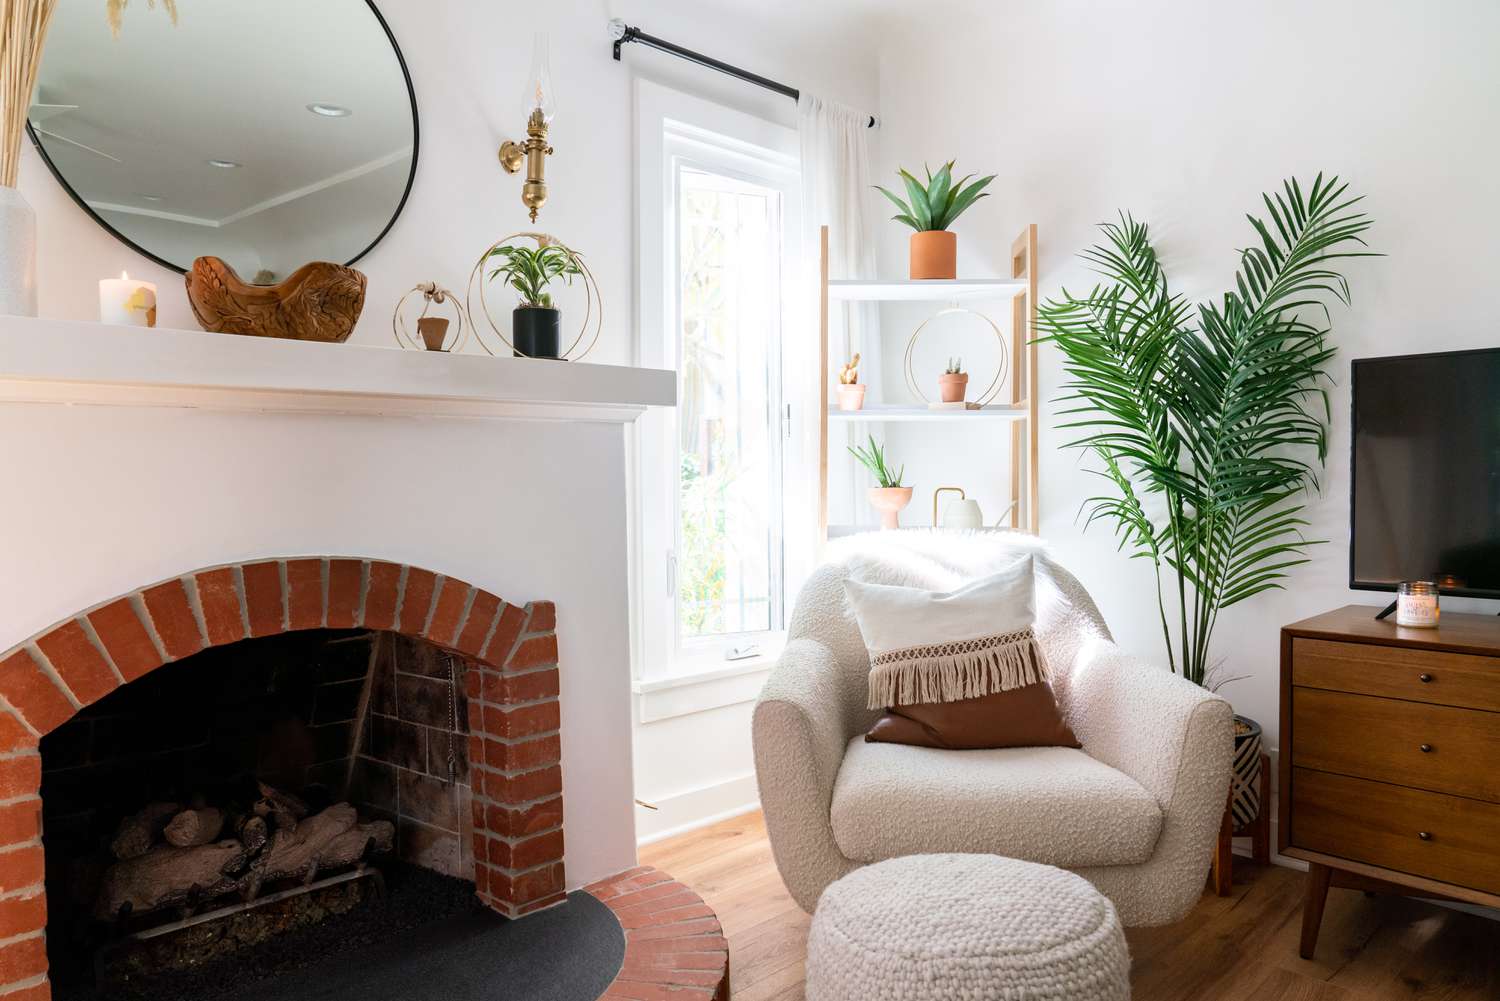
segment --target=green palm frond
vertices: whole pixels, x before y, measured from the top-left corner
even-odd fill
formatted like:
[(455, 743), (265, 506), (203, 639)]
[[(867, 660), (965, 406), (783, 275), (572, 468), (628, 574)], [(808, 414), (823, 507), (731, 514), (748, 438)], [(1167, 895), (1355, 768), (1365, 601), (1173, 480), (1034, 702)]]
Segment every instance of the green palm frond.
[[(1065, 360), (1061, 426), (1074, 434), (1068, 445), (1094, 454), (1117, 493), (1085, 502), (1086, 524), (1112, 523), (1122, 549), (1151, 560), (1157, 571), (1159, 608), (1171, 666), (1201, 685), (1208, 671), (1211, 636), (1220, 610), (1279, 586), (1317, 542), (1306, 537), (1299, 496), (1318, 487), (1318, 475), (1327, 455), (1329, 298), (1349, 304), (1349, 285), (1337, 267), (1347, 259), (1373, 255), (1362, 240), (1371, 223), (1338, 179), (1318, 176), (1306, 190), (1294, 179), (1262, 198), (1270, 221), (1248, 217), (1258, 242), (1243, 250), (1233, 288), (1218, 301), (1194, 306), (1171, 292), (1145, 225), (1126, 215), (1100, 227), (1106, 239), (1080, 255), (1103, 280), (1084, 296), (1062, 295), (1039, 308), (1039, 339), (1057, 344)], [(1175, 578), (1176, 641), (1162, 588), (1163, 570)]]

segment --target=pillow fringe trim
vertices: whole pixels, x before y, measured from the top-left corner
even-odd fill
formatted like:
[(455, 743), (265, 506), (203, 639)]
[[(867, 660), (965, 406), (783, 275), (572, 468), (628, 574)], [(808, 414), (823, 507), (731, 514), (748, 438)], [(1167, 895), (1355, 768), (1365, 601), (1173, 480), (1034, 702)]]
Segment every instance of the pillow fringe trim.
[(905, 705), (963, 701), (1051, 680), (1051, 672), (1032, 628), (1021, 631), (964, 643), (943, 644), (886, 652), (875, 658), (869, 678), (868, 708), (874, 709)]

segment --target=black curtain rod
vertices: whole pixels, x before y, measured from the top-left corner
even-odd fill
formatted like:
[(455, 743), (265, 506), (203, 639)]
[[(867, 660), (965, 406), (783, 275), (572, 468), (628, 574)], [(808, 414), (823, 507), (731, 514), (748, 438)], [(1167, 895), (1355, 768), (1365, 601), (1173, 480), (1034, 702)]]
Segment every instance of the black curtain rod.
[[(633, 42), (642, 44), (782, 95), (795, 101), (800, 99), (800, 93), (798, 89), (651, 35), (616, 19), (609, 24), (613, 38), (613, 57), (616, 62), (622, 60), (621, 49), (624, 44)], [(876, 127), (877, 121), (874, 116), (869, 116), (868, 127)]]

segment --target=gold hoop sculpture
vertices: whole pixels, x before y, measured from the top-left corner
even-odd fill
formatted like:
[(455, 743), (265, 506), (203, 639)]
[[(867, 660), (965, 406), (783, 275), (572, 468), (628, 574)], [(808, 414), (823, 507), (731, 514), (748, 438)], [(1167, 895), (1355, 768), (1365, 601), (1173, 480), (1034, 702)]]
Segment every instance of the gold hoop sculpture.
[[(393, 337), (402, 348), (451, 352), (459, 351), (467, 340), (472, 324), (465, 325), (465, 311), (456, 294), (434, 282), (425, 282), (417, 285), (402, 296), (394, 310), (392, 323)], [(428, 313), (434, 305), (450, 304), (458, 323), (458, 335), (451, 345), (444, 346), (447, 339), (445, 330), (443, 341), (435, 348), (428, 344), (424, 333), (420, 336), (411, 334), (406, 325), (402, 311), (409, 298), (420, 292), (424, 298), (423, 308), (416, 321), (420, 334), (423, 320), (429, 319)]]
[(1008, 370), (1008, 353), (1005, 338), (998, 325), (986, 315), (977, 311), (954, 305), (940, 310), (921, 323), (913, 333), (906, 347), (903, 365), (906, 382), (912, 393), (926, 405), (932, 403), (919, 389), (912, 368), (914, 348), (921, 334), (935, 320), (955, 314), (968, 314), (983, 320), (994, 332), (1000, 353), (1000, 358), (994, 378), (977, 400), (976, 406), (982, 407), (990, 403), (998, 394), (1004, 377)]
[[(581, 272), (586, 295), (585, 316), (578, 334), (568, 348), (559, 355), (562, 360), (579, 361), (590, 353), (596, 345), (602, 330), (603, 310), (602, 298), (595, 278), (579, 254), (554, 236), (537, 232), (517, 232), (492, 243), (479, 258), (471, 272), (466, 290), (467, 312), (476, 340), (487, 353), (493, 356), (497, 353), (489, 347), (481, 333), (481, 327), (473, 316), (472, 307), (476, 299), (474, 287), (476, 278), (480, 279), (477, 298), (480, 304), (482, 317), (496, 337), (514, 354), (530, 357), (517, 349), (495, 321), (488, 307), (485, 294), (484, 266), (495, 250), (516, 240), (527, 239), (533, 240), (539, 248), (554, 245), (561, 246)], [(586, 338), (588, 342), (576, 356), (572, 353)], [(589, 337), (590, 325), (594, 328)]]

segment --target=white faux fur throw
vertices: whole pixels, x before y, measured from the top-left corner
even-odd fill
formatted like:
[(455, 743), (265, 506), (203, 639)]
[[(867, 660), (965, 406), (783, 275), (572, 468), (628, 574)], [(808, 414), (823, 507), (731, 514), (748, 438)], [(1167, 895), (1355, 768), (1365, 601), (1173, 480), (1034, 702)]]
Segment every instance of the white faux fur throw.
[(844, 586), (870, 657), (869, 709), (976, 698), (1050, 680), (1050, 672), (1034, 631), (1035, 612), (1033, 558), (1029, 553), (1003, 570), (946, 593), (846, 579)]

